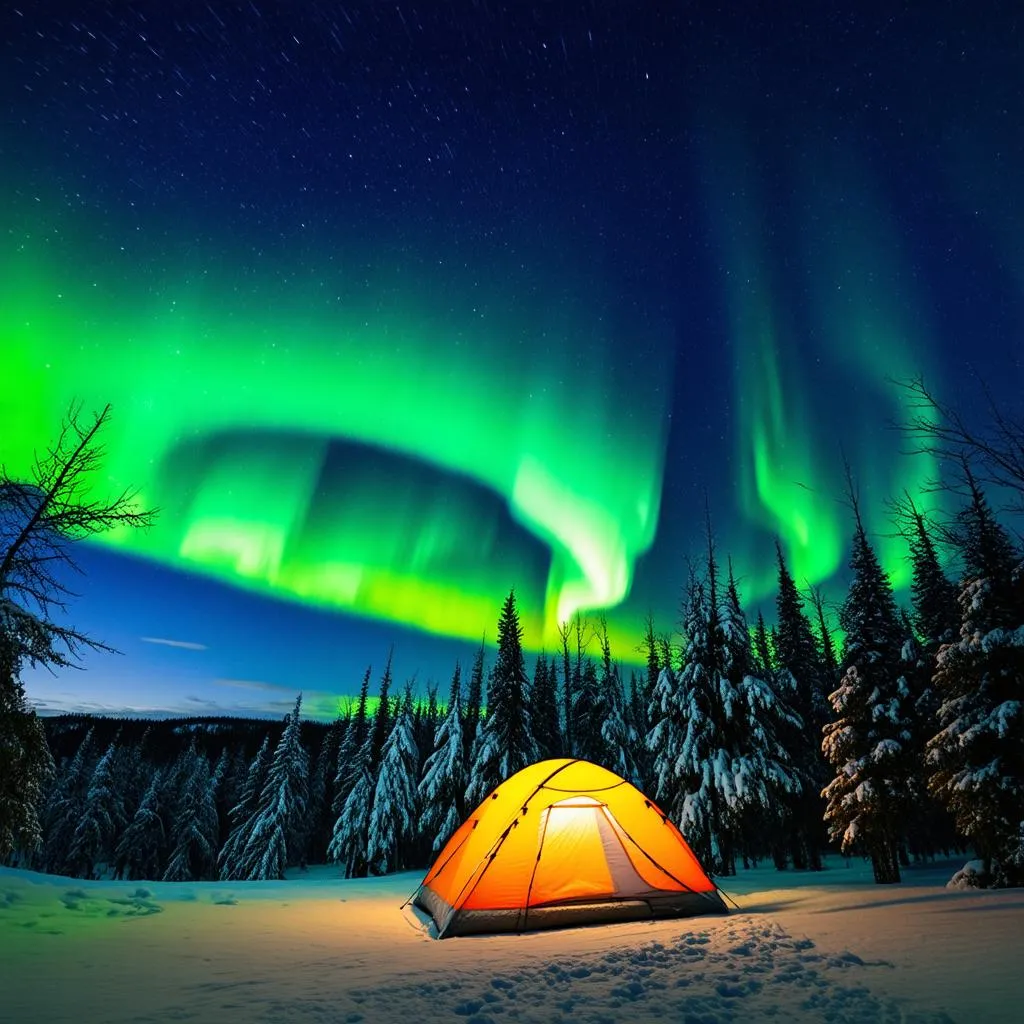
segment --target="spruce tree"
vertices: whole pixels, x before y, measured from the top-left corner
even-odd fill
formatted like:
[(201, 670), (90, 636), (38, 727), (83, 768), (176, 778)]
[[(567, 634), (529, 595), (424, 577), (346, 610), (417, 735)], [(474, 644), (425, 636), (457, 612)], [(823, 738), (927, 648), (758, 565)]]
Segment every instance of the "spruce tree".
[(662, 668), (659, 647), (652, 616), (649, 612), (645, 620), (644, 635), (638, 650), (644, 659), (645, 671), (641, 674), (631, 673), (629, 696), (630, 720), (638, 738), (634, 756), (640, 778), (640, 787), (643, 792), (652, 792), (654, 787), (653, 758), (646, 744), (646, 739), (652, 726), (653, 697)]
[(240, 880), (244, 877), (242, 873), (242, 855), (247, 845), (253, 824), (259, 811), (260, 799), (268, 775), (271, 757), (269, 734), (264, 739), (248, 771), (237, 802), (230, 812), (231, 829), (229, 835), (218, 856), (220, 880)]
[(94, 738), (94, 728), (90, 727), (70, 760), (58, 774), (54, 785), (46, 801), (44, 813), (44, 843), (41, 864), (47, 872), (55, 874), (71, 874), (70, 859), (72, 843), (85, 801), (96, 760)]
[(598, 637), (601, 649), (601, 657), (599, 685), (602, 697), (601, 701), (604, 711), (604, 719), (601, 725), (601, 764), (633, 784), (640, 787), (642, 780), (635, 752), (638, 747), (638, 735), (632, 722), (618, 667), (612, 660), (606, 620), (603, 615), (599, 621)]
[(419, 757), (414, 734), (412, 687), (407, 690), (383, 747), (381, 762), (374, 793), (367, 834), (367, 861), (369, 872), (378, 875), (411, 867), (410, 855), (413, 851), (418, 817), (417, 784)]
[(771, 644), (763, 613), (759, 610), (753, 637), (753, 647), (756, 669), (766, 677), (771, 676), (776, 670), (778, 666)]
[(210, 880), (216, 877), (218, 825), (215, 796), (210, 765), (206, 756), (197, 752), (193, 743), (183, 763), (182, 784), (176, 803), (176, 812), (171, 834), (170, 854), (163, 877), (164, 881)]
[(557, 681), (557, 666), (554, 660), (549, 660), (542, 652), (536, 660), (533, 678), (529, 691), (528, 703), (540, 757), (547, 758), (560, 756), (562, 749), (559, 720)]
[[(217, 838), (216, 847), (218, 852), (229, 831), (229, 813), (237, 794), (233, 791), (234, 781), (232, 774), (234, 769), (234, 762), (231, 750), (225, 745), (221, 751), (211, 773), (211, 784), (214, 795), (217, 815)], [(132, 814), (139, 805), (134, 804)]]
[(309, 789), (309, 803), (306, 814), (308, 837), (307, 846), (308, 860), (313, 863), (321, 863), (325, 857), (330, 828), (333, 823), (332, 801), (333, 780), (335, 776), (340, 729), (344, 725), (340, 726), (337, 720), (324, 733), (311, 770)]
[(569, 622), (563, 622), (558, 628), (561, 645), (562, 675), (561, 710), (563, 749), (567, 756), (573, 756), (576, 748), (576, 738), (574, 732), (574, 692), (579, 683), (581, 673), (578, 660), (574, 671), (569, 645), (571, 627)]
[(593, 661), (585, 656), (574, 669), (572, 734), (574, 738), (573, 756), (602, 765), (608, 757), (602, 730), (609, 713), (607, 698), (598, 675), (598, 671)]
[(819, 737), (829, 714), (827, 694), (823, 692), (821, 663), (813, 633), (803, 610), (803, 601), (787, 565), (780, 545), (776, 542), (778, 574), (778, 591), (776, 603), (777, 621), (775, 633), (774, 652), (776, 665), (789, 670), (797, 687), (796, 709), (810, 730)]
[(646, 743), (654, 756), (655, 797), (665, 814), (677, 824), (701, 862), (716, 874), (734, 873), (736, 819), (720, 786), (731, 765), (731, 755), (721, 747), (722, 708), (716, 686), (721, 676), (720, 635), (716, 600), (711, 599), (703, 583), (691, 577), (684, 607), (683, 630), (687, 645), (678, 674), (665, 662), (654, 692), (653, 726)]
[(357, 778), (356, 761), (358, 753), (369, 736), (368, 693), (371, 667), (367, 667), (362, 682), (360, 692), (355, 711), (350, 718), (338, 747), (336, 772), (334, 782), (332, 804), (333, 821), (336, 820)]
[[(674, 819), (700, 859), (718, 874), (733, 875), (744, 827), (744, 818), (752, 801), (764, 799), (765, 785), (773, 766), (761, 737), (750, 743), (751, 715), (761, 711), (764, 683), (751, 677), (752, 656), (734, 585), (730, 586), (724, 601), (719, 594), (717, 566), (709, 514), (706, 518), (707, 562), (703, 581), (691, 575), (684, 605), (683, 630), (685, 645), (678, 674), (663, 671), (656, 692), (658, 717), (647, 742), (655, 756), (657, 798), (670, 818)], [(666, 650), (664, 662), (670, 664), (671, 652)]]
[(925, 515), (908, 496), (906, 506), (911, 521), (908, 540), (912, 569), (911, 593), (913, 614), (912, 623), (926, 655), (934, 656), (943, 643), (954, 642), (959, 631), (960, 619), (956, 587), (944, 572)]
[(375, 767), (379, 765), (382, 751), (391, 726), (391, 700), (389, 694), (392, 681), (392, 666), (393, 648), (389, 653), (380, 685), (377, 705), (370, 729), (372, 762)]
[(335, 823), (328, 851), (329, 861), (341, 865), (344, 877), (365, 877), (368, 869), (367, 853), (370, 818), (376, 786), (376, 773), (373, 762), (372, 747), (372, 736), (367, 735), (352, 761), (351, 773), (352, 783)]
[(915, 770), (911, 779), (914, 797), (907, 825), (908, 850), (917, 858), (933, 855), (939, 849), (948, 849), (954, 840), (952, 819), (928, 790), (927, 744), (937, 731), (938, 713), (941, 701), (934, 681), (939, 650), (945, 644), (955, 642), (959, 629), (959, 613), (956, 587), (944, 572), (925, 516), (908, 494), (901, 508), (909, 548), (912, 571), (911, 593), (912, 613), (904, 622), (904, 670), (915, 712), (912, 743), (915, 760)]
[(250, 827), (245, 847), (239, 858), (239, 877), (245, 880), (283, 879), (286, 867), (304, 863), (304, 819), (308, 802), (309, 760), (301, 739), (300, 720), (302, 698), (300, 694), (290, 715), (286, 717), (285, 726), (270, 763), (266, 781), (263, 787), (255, 817)]
[(993, 513), (984, 494), (968, 473), (969, 504), (958, 516), (956, 537), (964, 569), (959, 598), (962, 621), (959, 640), (939, 648), (935, 683), (941, 700), (937, 733), (927, 746), (931, 789), (953, 815), (957, 827), (984, 861), (984, 881), (997, 886), (1024, 884), (1024, 579), (1019, 554)]
[(92, 774), (80, 815), (72, 840), (68, 863), (73, 875), (87, 879), (96, 877), (97, 864), (110, 862), (117, 836), (125, 825), (125, 816), (121, 793), (114, 784), (115, 743), (111, 743), (99, 760)]
[(801, 760), (802, 751), (807, 747), (804, 722), (794, 708), (796, 687), (783, 688), (774, 680), (758, 675), (749, 627), (742, 607), (730, 561), (728, 583), (720, 612), (723, 658), (723, 675), (718, 687), (720, 694), (733, 696), (734, 707), (725, 706), (723, 735), (732, 755), (730, 787), (735, 790), (735, 798), (728, 791), (724, 794), (738, 820), (745, 853), (765, 833), (778, 835), (787, 822), (789, 808), (797, 806), (807, 792), (815, 793), (816, 783)]
[(425, 707), (421, 701), (414, 701), (414, 737), (420, 753), (420, 762), (418, 766), (418, 774), (422, 771), (423, 763), (432, 749), (433, 740), (436, 730), (441, 718), (441, 710), (438, 700), (438, 685), (434, 682), (429, 682), (427, 689), (427, 699)]
[(839, 661), (829, 625), (826, 619), (824, 595), (820, 588), (810, 588), (809, 594), (814, 610), (815, 619), (818, 629), (816, 638), (822, 673), (822, 691), (829, 702), (829, 718), (831, 718), (831, 704), (830, 695), (838, 686), (840, 679)]
[(11, 665), (2, 652), (4, 630), (0, 625), (0, 777), (4, 780), (0, 788), (0, 864), (17, 851), (27, 856), (34, 853), (42, 843), (43, 833), (40, 817), (46, 788), (53, 778), (56, 770), (42, 724), (28, 703), (22, 684), (15, 678)]
[(446, 715), (439, 724), (434, 738), (432, 752), (427, 758), (418, 788), (419, 804), (421, 808), (420, 829), (429, 843), (429, 850), (435, 852), (441, 849), (465, 818), (466, 767), (462, 731), (463, 712), (462, 707), (460, 669), (457, 664), (451, 685)]
[(655, 688), (657, 685), (662, 667), (652, 613), (648, 613), (645, 622), (644, 636), (641, 646), (641, 652), (644, 656), (646, 672), (643, 678), (643, 685), (641, 691), (645, 712), (650, 707)]
[[(778, 591), (776, 601), (777, 623), (771, 648), (774, 654), (776, 689), (791, 699), (794, 711), (803, 723), (802, 744), (792, 750), (800, 769), (801, 776), (808, 784), (802, 785), (784, 801), (788, 814), (789, 854), (796, 869), (821, 869), (822, 821), (825, 807), (820, 794), (829, 777), (828, 767), (822, 753), (823, 730), (829, 718), (827, 675), (810, 625), (803, 611), (804, 603), (786, 563), (780, 544), (776, 541)], [(801, 737), (796, 735), (791, 741), (796, 744)]]
[(116, 844), (113, 877), (128, 880), (156, 880), (163, 876), (162, 866), (167, 848), (167, 837), (161, 812), (161, 805), (164, 794), (165, 773), (163, 769), (157, 768), (152, 773), (141, 802), (127, 827)]
[(825, 819), (832, 839), (839, 841), (844, 852), (864, 852), (870, 857), (876, 883), (891, 883), (900, 881), (899, 856), (910, 801), (913, 760), (909, 689), (903, 676), (902, 631), (891, 586), (867, 537), (854, 499), (855, 528), (850, 563), (853, 578), (839, 618), (846, 635), (840, 686), (829, 696), (834, 718), (826, 725), (823, 749), (835, 775), (822, 792), (827, 801)]
[(476, 752), (469, 783), (468, 804), (473, 807), (483, 800), (499, 783), (536, 760), (538, 753), (527, 706), (527, 681), (522, 643), (522, 632), (513, 589), (505, 600), (498, 622), (498, 651), (488, 695), (487, 716), (483, 724), (481, 741)]
[(483, 710), (484, 694), (485, 645), (482, 640), (474, 660), (464, 704), (464, 717), (462, 726), (465, 761), (467, 765), (472, 764), (476, 748)]

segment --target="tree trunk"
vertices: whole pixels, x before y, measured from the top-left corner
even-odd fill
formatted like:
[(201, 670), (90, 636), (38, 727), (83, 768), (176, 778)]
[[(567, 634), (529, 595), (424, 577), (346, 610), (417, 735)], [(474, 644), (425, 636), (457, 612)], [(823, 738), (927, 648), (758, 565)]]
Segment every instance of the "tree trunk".
[(872, 851), (871, 858), (875, 884), (890, 884), (899, 883), (901, 879), (898, 859), (894, 845), (888, 842), (881, 844)]

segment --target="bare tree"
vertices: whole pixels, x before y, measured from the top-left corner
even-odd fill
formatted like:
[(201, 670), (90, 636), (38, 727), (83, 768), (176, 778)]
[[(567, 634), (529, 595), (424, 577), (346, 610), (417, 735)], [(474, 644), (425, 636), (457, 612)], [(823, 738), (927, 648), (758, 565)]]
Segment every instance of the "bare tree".
[(156, 513), (139, 509), (135, 493), (125, 490), (111, 500), (96, 496), (94, 478), (106, 452), (97, 437), (109, 419), (110, 405), (84, 423), (79, 405), (70, 408), (56, 440), (42, 455), (36, 454), (30, 480), (16, 480), (0, 465), (0, 630), (14, 673), (26, 662), (62, 667), (73, 666), (87, 648), (110, 651), (110, 647), (70, 626), (54, 621), (57, 615), (66, 613), (69, 599), (78, 596), (68, 587), (66, 569), (81, 573), (72, 553), (74, 542), (118, 528), (150, 526)]
[(54, 444), (35, 458), (29, 480), (16, 480), (0, 465), (0, 862), (16, 851), (30, 852), (41, 840), (38, 809), (46, 779), (53, 773), (53, 763), (42, 726), (28, 702), (19, 675), (25, 663), (57, 667), (74, 666), (86, 648), (111, 651), (108, 646), (55, 618), (66, 613), (72, 593), (66, 580), (68, 569), (81, 571), (71, 555), (73, 542), (119, 527), (148, 526), (156, 513), (138, 509), (134, 493), (125, 491), (111, 501), (95, 496), (93, 477), (104, 455), (97, 436), (109, 417), (110, 406), (83, 424), (79, 406), (71, 407)]
[[(909, 397), (910, 420), (901, 427), (911, 444), (910, 453), (931, 455), (941, 461), (955, 463), (961, 471), (969, 464), (975, 467), (975, 476), (978, 481), (1008, 491), (1014, 495), (1007, 506), (1007, 511), (1024, 512), (1024, 419), (1009, 416), (998, 407), (988, 388), (982, 384), (987, 408), (987, 426), (979, 431), (970, 425), (957, 409), (941, 400), (926, 385), (922, 377), (918, 376), (908, 380), (895, 382)], [(936, 480), (935, 489), (949, 489)]]

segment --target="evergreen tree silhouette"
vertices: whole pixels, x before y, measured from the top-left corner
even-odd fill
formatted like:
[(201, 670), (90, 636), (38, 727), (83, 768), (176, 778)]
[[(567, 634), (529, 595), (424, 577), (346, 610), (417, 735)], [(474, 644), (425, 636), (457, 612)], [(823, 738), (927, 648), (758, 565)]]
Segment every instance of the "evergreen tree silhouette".
[(831, 838), (839, 842), (844, 852), (865, 852), (870, 857), (876, 883), (891, 883), (900, 881), (899, 856), (911, 795), (908, 781), (913, 771), (913, 753), (908, 723), (910, 698), (901, 655), (903, 636), (892, 589), (865, 532), (856, 500), (851, 497), (855, 526), (850, 563), (853, 578), (839, 619), (846, 636), (840, 684), (830, 697), (834, 718), (826, 725), (823, 749), (835, 775), (822, 792), (827, 801), (825, 817)]

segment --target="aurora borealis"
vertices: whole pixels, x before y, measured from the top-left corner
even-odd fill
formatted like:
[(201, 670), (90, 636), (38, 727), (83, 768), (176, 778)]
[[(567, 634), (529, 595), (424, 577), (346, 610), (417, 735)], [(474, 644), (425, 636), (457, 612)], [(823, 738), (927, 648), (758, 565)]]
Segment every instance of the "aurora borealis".
[[(844, 456), (850, 461), (884, 563), (899, 587), (908, 581), (904, 547), (886, 518), (885, 500), (905, 490), (918, 497), (937, 467), (900, 453), (898, 380), (922, 373), (949, 401), (978, 402), (974, 372), (1005, 400), (1019, 399), (1024, 312), (1024, 130), (1019, 31), (1010, 12), (815, 6), (741, 18), (689, 4), (263, 4), (45, 4), (0, 13), (0, 239), (0, 458), (17, 475), (52, 435), (70, 401), (112, 406), (104, 486), (133, 488), (161, 513), (148, 534), (113, 536), (88, 554), (89, 585), (74, 616), (129, 657), (91, 660), (75, 687), (113, 694), (114, 678), (180, 707), (183, 693), (216, 707), (232, 682), (325, 693), (353, 693), (369, 656), (379, 666), (393, 640), (400, 674), (442, 679), (492, 625), (510, 585), (520, 594), (529, 646), (553, 648), (568, 615), (606, 613), (617, 656), (630, 658), (648, 610), (663, 629), (674, 624), (688, 558), (699, 552), (706, 494), (722, 553), (731, 555), (750, 609), (771, 606), (777, 536), (798, 579), (841, 595), (850, 523), (842, 498)], [(138, 643), (138, 636), (177, 638), (195, 648)]]

